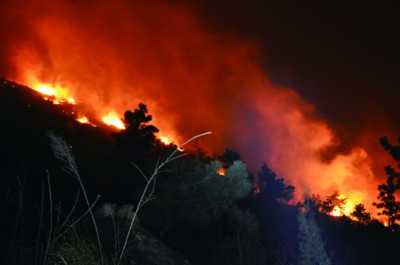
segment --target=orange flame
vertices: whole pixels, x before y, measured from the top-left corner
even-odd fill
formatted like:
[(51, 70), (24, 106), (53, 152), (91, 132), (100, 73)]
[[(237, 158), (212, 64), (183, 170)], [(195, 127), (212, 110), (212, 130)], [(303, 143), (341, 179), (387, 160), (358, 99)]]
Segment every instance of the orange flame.
[(172, 142), (169, 138), (165, 136), (161, 136), (160, 138), (159, 136), (160, 141), (166, 145), (170, 145)]
[(346, 199), (346, 201), (342, 208), (338, 207), (340, 206), (335, 206), (334, 208), (329, 214), (336, 217), (345, 216), (350, 217), (348, 218), (354, 219), (351, 214), (354, 210), (355, 205), (361, 201), (354, 203), (352, 200), (341, 194), (341, 195), (337, 197), (340, 199)]
[(88, 117), (84, 116), (80, 116), (80, 117), (76, 119), (79, 122), (84, 124), (88, 124), (94, 127), (97, 127), (97, 125), (91, 122)]
[(67, 102), (67, 103), (76, 105), (76, 103), (75, 99), (71, 96), (70, 92), (67, 88), (62, 86), (61, 84), (57, 83), (53, 85), (46, 83), (39, 82), (36, 78), (33, 78), (33, 80), (27, 83), (31, 88), (48, 97), (44, 97), (50, 100), (55, 104), (59, 104)]
[(113, 126), (119, 129), (125, 129), (125, 126), (121, 119), (119, 117), (117, 113), (113, 111), (110, 111), (109, 113), (102, 117), (102, 121), (106, 124), (112, 126)]
[(226, 169), (222, 167), (219, 169), (218, 169), (216, 173), (221, 176), (225, 176), (226, 174)]
[(333, 207), (335, 208), (330, 212), (330, 215), (337, 217), (339, 217), (343, 215), (342, 211), (341, 210), (338, 206)]
[(77, 121), (81, 123), (85, 123), (88, 124), (89, 123), (89, 119), (85, 116), (82, 116), (82, 117), (76, 119)]

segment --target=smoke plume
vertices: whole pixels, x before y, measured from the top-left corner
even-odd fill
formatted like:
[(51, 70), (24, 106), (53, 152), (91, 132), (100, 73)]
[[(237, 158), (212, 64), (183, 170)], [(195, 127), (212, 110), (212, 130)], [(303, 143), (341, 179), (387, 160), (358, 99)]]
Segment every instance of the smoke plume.
[(208, 32), (197, 17), (193, 6), (176, 1), (107, 1), (103, 0), (69, 1), (44, 1), (11, 0), (0, 3), (0, 33), (3, 39), (0, 43), (0, 75), (29, 86), (33, 82), (38, 81), (65, 87), (80, 106), (81, 113), (99, 121), (103, 115), (113, 110), (122, 115), (125, 110), (135, 108), (139, 102), (145, 103), (153, 117), (153, 124), (159, 128), (162, 134), (179, 142), (203, 131), (214, 131), (212, 136), (201, 140), (201, 145), (212, 152), (220, 152), (226, 147), (238, 150), (252, 170), (257, 170), (264, 161), (290, 184), (296, 186), (298, 200), (307, 185), (312, 192), (327, 195), (337, 190), (355, 203), (362, 202), (369, 206), (375, 197), (377, 184), (371, 169), (372, 159), (362, 147), (353, 147), (342, 153), (328, 151), (339, 147), (341, 143), (331, 126), (317, 115), (315, 108), (291, 88), (275, 86), (263, 71), (259, 60), (261, 51), (251, 40), (244, 40), (230, 33)]

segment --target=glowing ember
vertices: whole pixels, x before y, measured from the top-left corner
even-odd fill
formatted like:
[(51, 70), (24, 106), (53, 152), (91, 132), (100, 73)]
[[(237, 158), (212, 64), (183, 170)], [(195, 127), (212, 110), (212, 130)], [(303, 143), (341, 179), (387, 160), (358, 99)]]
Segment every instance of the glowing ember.
[(221, 169), (220, 167), (219, 171), (218, 169), (216, 173), (221, 176), (225, 176), (226, 174), (226, 169), (222, 167)]
[(125, 129), (125, 125), (124, 124), (116, 112), (109, 112), (108, 114), (102, 117), (102, 121), (106, 124), (112, 126), (113, 126), (119, 129)]

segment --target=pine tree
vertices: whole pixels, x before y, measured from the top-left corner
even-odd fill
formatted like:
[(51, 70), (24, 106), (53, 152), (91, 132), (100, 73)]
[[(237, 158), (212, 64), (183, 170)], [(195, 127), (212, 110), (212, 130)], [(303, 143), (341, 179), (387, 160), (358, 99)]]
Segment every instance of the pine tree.
[[(394, 229), (398, 227), (396, 221), (400, 220), (400, 201), (397, 200), (395, 196), (396, 192), (400, 189), (400, 173), (390, 166), (386, 166), (385, 171), (387, 178), (386, 182), (378, 186), (379, 194), (378, 198), (381, 202), (375, 202), (374, 205), (382, 211), (377, 215), (383, 215), (387, 216), (387, 223), (390, 228)], [(393, 146), (388, 140), (386, 136), (379, 139), (382, 146), (392, 157), (398, 164), (397, 166), (400, 168), (400, 145)], [(400, 137), (398, 141), (400, 144)]]
[(343, 210), (347, 199), (345, 198), (340, 198), (339, 199), (340, 195), (338, 191), (336, 191), (331, 194), (332, 195), (326, 196), (326, 198), (322, 203), (322, 211), (329, 213), (331, 212), (337, 207), (341, 210)]
[(378, 186), (379, 194), (378, 199), (381, 201), (373, 204), (382, 211), (377, 215), (383, 215), (387, 216), (388, 226), (392, 228), (392, 229), (396, 227), (396, 221), (400, 219), (400, 201), (396, 200), (395, 193), (399, 190), (400, 186), (399, 180), (400, 178), (400, 174), (391, 167), (387, 166), (385, 170), (387, 177), (386, 183), (384, 183)]
[(230, 149), (228, 148), (226, 148), (224, 152), (220, 155), (218, 157), (218, 161), (220, 161), (223, 165), (226, 168), (233, 164), (233, 162), (238, 161), (236, 160), (241, 160), (241, 158), (238, 152)]
[(367, 211), (364, 205), (365, 204), (359, 203), (354, 207), (354, 211), (350, 215), (357, 219), (360, 223), (367, 224), (371, 223), (373, 221), (371, 213)]
[(303, 213), (300, 209), (298, 214), (299, 228), (299, 265), (330, 265), (331, 263), (330, 259), (326, 253), (324, 249), (325, 245), (322, 239), (320, 230), (315, 220), (313, 211), (310, 210), (310, 203), (309, 196), (305, 194), (305, 203), (306, 207)]
[(137, 108), (133, 111), (126, 111), (124, 115), (124, 122), (126, 129), (122, 130), (119, 132), (113, 133), (113, 137), (116, 139), (118, 148), (121, 150), (126, 158), (131, 161), (136, 161), (136, 159), (148, 154), (152, 147), (155, 139), (155, 133), (159, 132), (158, 128), (148, 123), (153, 119), (151, 115), (147, 114), (148, 112), (146, 105), (140, 102), (139, 108)]
[(294, 187), (290, 185), (286, 185), (283, 178), (278, 178), (275, 172), (273, 171), (264, 163), (261, 169), (258, 173), (260, 191), (262, 197), (266, 198), (267, 202), (272, 203), (281, 202), (288, 203), (293, 197)]

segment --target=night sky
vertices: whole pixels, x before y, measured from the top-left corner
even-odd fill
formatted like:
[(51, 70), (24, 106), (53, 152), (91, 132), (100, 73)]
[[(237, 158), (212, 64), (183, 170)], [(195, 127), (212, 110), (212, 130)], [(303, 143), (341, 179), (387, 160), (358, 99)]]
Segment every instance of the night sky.
[[(366, 117), (369, 112), (380, 111), (387, 117), (395, 117), (400, 110), (396, 100), (400, 94), (399, 63), (399, 53), (400, 35), (398, 31), (399, 18), (395, 8), (388, 6), (370, 5), (354, 1), (271, 1), (274, 3), (266, 3), (259, 1), (221, 1), (211, 1), (213, 6), (207, 10), (210, 23), (218, 23), (221, 30), (231, 30), (245, 37), (258, 41), (264, 52), (263, 63), (266, 71), (273, 81), (293, 87), (309, 100), (318, 105), (318, 109), (329, 117), (348, 126)], [(348, 119), (354, 117), (354, 121)]]
[(274, 82), (292, 87), (308, 100), (317, 106), (318, 112), (337, 126), (345, 128), (340, 131), (345, 139), (352, 141), (366, 130), (376, 130), (397, 137), (400, 133), (400, 125), (398, 118), (400, 111), (399, 97), (400, 93), (400, 35), (398, 30), (399, 18), (396, 8), (375, 2), (371, 4), (360, 1), (208, 1), (202, 13), (209, 26), (224, 31), (231, 31), (243, 37), (257, 41), (263, 51), (262, 64), (270, 79)]

